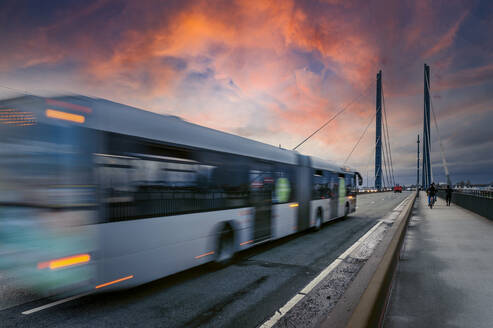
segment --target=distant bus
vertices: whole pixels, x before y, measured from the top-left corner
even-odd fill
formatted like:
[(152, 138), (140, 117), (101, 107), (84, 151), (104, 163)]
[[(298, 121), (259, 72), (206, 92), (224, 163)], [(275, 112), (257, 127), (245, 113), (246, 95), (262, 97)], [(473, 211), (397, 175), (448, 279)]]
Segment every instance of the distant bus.
[(357, 183), (361, 186), (362, 178), (358, 172), (333, 165), (323, 160), (189, 123), (177, 117), (160, 115), (101, 99), (73, 96), (50, 98), (24, 96), (0, 101), (0, 254), (0, 266), (23, 277), (25, 283), (51, 293), (61, 291), (101, 290), (138, 285), (212, 261), (227, 263), (236, 253), (261, 243), (311, 228), (320, 229), (323, 223), (355, 212)]

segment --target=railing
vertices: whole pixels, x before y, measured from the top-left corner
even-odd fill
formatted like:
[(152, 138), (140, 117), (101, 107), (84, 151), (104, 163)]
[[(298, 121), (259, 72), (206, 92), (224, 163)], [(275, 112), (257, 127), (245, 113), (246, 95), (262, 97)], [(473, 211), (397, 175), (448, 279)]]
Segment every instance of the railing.
[(393, 191), (393, 189), (391, 188), (384, 188), (380, 190), (374, 189), (361, 189), (357, 191), (357, 194), (377, 193), (378, 192), (386, 192)]
[(489, 190), (476, 190), (464, 189), (460, 189), (455, 191), (457, 192), (474, 196), (488, 198), (493, 199), (493, 191)]
[[(462, 190), (460, 191), (456, 190), (452, 193), (452, 197), (451, 201), (456, 204), (491, 220), (493, 220), (493, 194), (491, 191), (477, 190), (468, 190), (466, 191)], [(446, 197), (445, 190), (438, 190), (438, 196), (442, 198)]]

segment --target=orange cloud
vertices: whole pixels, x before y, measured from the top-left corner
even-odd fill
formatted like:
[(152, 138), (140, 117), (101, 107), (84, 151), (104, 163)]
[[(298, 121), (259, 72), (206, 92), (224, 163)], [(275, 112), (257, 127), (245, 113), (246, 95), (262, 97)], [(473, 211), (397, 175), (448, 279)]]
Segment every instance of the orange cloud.
[[(370, 7), (365, 2), (332, 0), (309, 1), (277, 0), (228, 1), (217, 5), (205, 0), (186, 0), (174, 2), (151, 1), (139, 3), (100, 0), (90, 5), (56, 11), (52, 18), (21, 37), (13, 37), (10, 44), (13, 50), (0, 59), (0, 71), (8, 74), (13, 67), (21, 69), (23, 75), (45, 66), (42, 79), (51, 82), (57, 68), (72, 65), (72, 75), (63, 80), (77, 92), (100, 96), (157, 112), (178, 115), (192, 122), (235, 133), (284, 147), (294, 146), (372, 84), (368, 92), (358, 99), (340, 116), (305, 145), (301, 150), (329, 158), (343, 160), (359, 137), (375, 109), (374, 80), (378, 69), (383, 68), (385, 89), (392, 130), (401, 133), (409, 133), (419, 125), (423, 86), (422, 67), (423, 56), (445, 55), (445, 60), (432, 63), (432, 72), (441, 72), (432, 78), (432, 89), (438, 90), (488, 82), (492, 75), (490, 67), (486, 65), (476, 69), (467, 68), (455, 73), (449, 71), (459, 56), (450, 53), (458, 30), (466, 24), (466, 12), (462, 9), (447, 17), (461, 17), (452, 23), (447, 19), (442, 23), (439, 9), (429, 0), (411, 1), (402, 7), (390, 1), (379, 2)], [(430, 30), (434, 21), (451, 26), (444, 35)], [(353, 158), (358, 161), (371, 146), (371, 142), (360, 146)]]

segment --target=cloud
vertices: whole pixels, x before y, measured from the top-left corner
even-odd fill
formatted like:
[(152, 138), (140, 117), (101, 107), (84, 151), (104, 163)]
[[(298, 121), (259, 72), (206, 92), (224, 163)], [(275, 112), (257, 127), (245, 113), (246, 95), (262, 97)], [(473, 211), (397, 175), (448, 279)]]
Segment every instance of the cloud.
[(454, 41), (454, 39), (462, 23), (466, 17), (468, 13), (464, 12), (455, 23), (438, 41), (438, 42), (423, 55), (424, 58), (428, 58), (450, 47)]
[[(423, 61), (429, 61), (432, 69), (432, 92), (438, 109), (445, 108), (442, 120), (452, 120), (460, 117), (463, 104), (476, 113), (491, 109), (486, 90), (491, 84), (493, 70), (484, 52), (472, 47), (467, 55), (458, 50), (458, 36), (479, 43), (471, 35), (473, 20), (467, 18), (477, 14), (474, 5), (450, 1), (410, 0), (398, 3), (388, 0), (374, 2), (326, 0), (322, 1), (210, 1), (200, 0), (127, 2), (123, 1), (98, 0), (79, 2), (61, 2), (7, 1), (0, 4), (0, 19), (9, 28), (0, 30), (0, 38), (9, 50), (0, 59), (0, 73), (9, 80), (24, 89), (35, 88), (40, 85), (103, 97), (160, 113), (179, 115), (192, 122), (238, 134), (275, 145), (291, 148), (319, 127), (348, 103), (348, 109), (302, 147), (300, 151), (343, 162), (375, 111), (375, 75), (379, 69), (383, 69), (387, 110), (395, 162), (406, 173), (412, 168), (416, 133), (422, 129)], [(354, 166), (365, 166), (371, 160), (374, 144), (373, 124), (349, 161)], [(485, 115), (484, 120), (491, 123), (493, 118)]]

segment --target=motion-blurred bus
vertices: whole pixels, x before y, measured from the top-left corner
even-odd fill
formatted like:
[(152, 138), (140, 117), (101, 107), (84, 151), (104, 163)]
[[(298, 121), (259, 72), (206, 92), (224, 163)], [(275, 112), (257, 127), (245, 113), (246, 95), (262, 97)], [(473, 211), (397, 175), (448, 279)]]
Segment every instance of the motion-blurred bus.
[(311, 228), (320, 229), (323, 223), (355, 212), (357, 183), (361, 185), (362, 179), (358, 172), (333, 165), (323, 160), (189, 123), (177, 117), (156, 114), (109, 101), (81, 96), (48, 97), (24, 96), (0, 101), (0, 268), (14, 272), (27, 284), (49, 293), (129, 287), (167, 276), (210, 261), (226, 263), (238, 252), (258, 244)]

